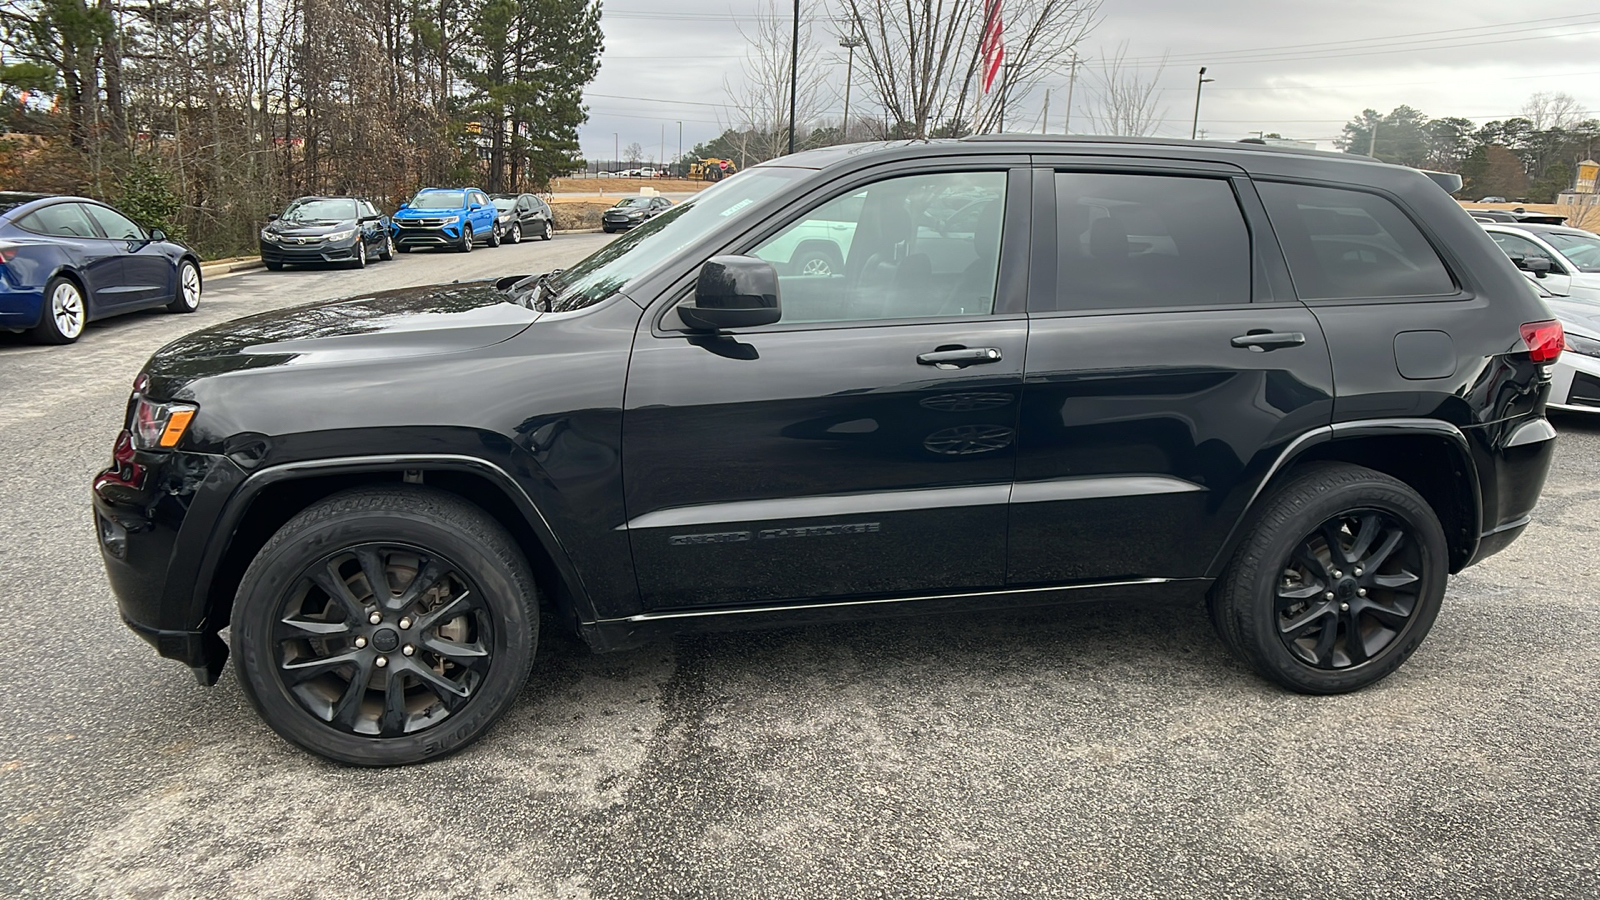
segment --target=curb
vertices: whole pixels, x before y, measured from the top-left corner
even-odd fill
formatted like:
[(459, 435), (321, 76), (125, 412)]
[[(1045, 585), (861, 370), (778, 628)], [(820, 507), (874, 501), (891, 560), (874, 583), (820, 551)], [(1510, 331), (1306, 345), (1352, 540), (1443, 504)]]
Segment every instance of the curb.
[(257, 268), (262, 268), (264, 264), (259, 257), (248, 257), (201, 263), (201, 273), (203, 278), (207, 278)]

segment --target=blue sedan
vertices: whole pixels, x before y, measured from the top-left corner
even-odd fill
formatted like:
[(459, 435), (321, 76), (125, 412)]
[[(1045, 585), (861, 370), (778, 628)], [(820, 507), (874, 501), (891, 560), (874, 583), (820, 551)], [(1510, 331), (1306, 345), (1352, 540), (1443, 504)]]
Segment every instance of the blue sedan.
[(115, 209), (86, 198), (0, 193), (0, 330), (28, 332), (45, 343), (69, 343), (78, 339), (88, 321), (158, 306), (183, 314), (197, 310), (201, 293), (200, 262), (192, 250), (166, 239), (161, 231), (148, 232)]

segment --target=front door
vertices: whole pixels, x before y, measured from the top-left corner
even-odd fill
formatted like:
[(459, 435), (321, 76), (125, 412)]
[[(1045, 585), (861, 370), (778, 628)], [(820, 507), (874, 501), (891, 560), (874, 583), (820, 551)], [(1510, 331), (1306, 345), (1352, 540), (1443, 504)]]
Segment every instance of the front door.
[(1055, 190), (1041, 190), (1034, 226), (1057, 231), (1035, 268), (1030, 286), (1030, 333), (1019, 442), (1018, 474), (1012, 500), (1008, 581), (1018, 585), (1202, 576), (1277, 455), (1295, 435), (1330, 421), (1332, 406), (1330, 357), (1316, 318), (1292, 296), (1281, 257), (1257, 214), (1247, 223), (1243, 208), (1260, 209), (1249, 183), (1222, 172), (1062, 171), (1040, 174)]
[[(1022, 254), (999, 252), (1008, 174), (1003, 170), (904, 175), (845, 189), (746, 252), (774, 262), (780, 271), (782, 322), (710, 337), (683, 333), (674, 312), (644, 317), (631, 360), (623, 428), (623, 466), (630, 537), (644, 605), (654, 609), (738, 605), (869, 595), (915, 595), (997, 587), (1003, 584), (1007, 505), (1015, 462), (1015, 434), (1027, 324), (1020, 311), (997, 310), (996, 298), (1025, 263)], [(969, 266), (956, 276), (939, 278), (919, 239), (921, 221), (930, 205), (957, 196), (993, 205), (968, 242)], [(845, 206), (857, 227), (838, 250), (840, 269), (823, 275), (795, 269), (773, 255), (796, 247), (791, 231), (816, 232), (816, 221), (836, 221)]]
[(85, 209), (108, 239), (115, 242), (122, 256), (121, 275), (123, 282), (120, 298), (131, 303), (144, 303), (156, 300), (169, 301), (176, 296), (175, 270), (173, 262), (151, 241), (144, 229), (121, 214), (109, 208), (93, 204), (84, 204)]

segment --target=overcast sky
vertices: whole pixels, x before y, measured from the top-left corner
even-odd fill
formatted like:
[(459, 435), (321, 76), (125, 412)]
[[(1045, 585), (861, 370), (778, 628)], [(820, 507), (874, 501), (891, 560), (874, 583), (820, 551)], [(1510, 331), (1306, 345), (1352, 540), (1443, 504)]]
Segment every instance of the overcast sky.
[[(1209, 66), (1199, 122), (1211, 138), (1236, 139), (1260, 130), (1328, 144), (1351, 117), (1368, 107), (1385, 112), (1406, 103), (1433, 117), (1463, 116), (1480, 122), (1513, 116), (1535, 91), (1567, 91), (1600, 116), (1600, 8), (1593, 2), (1551, 0), (1525, 8), (1492, 0), (1328, 0), (1316, 3), (1269, 0), (1105, 0), (1099, 25), (1081, 46), (1081, 55), (1093, 59), (1128, 41), (1128, 57), (1141, 59), (1152, 76), (1163, 54), (1168, 58), (1159, 80), (1164, 117), (1159, 134), (1188, 137), (1198, 66)], [(580, 131), (584, 153), (591, 159), (611, 158), (614, 145), (643, 144), (647, 158), (676, 154), (680, 120), (684, 150), (719, 133), (727, 122), (725, 81), (738, 81), (747, 44), (738, 27), (767, 5), (760, 0), (605, 0), (602, 24), (607, 44), (600, 74), (586, 92), (591, 121)], [(1011, 130), (1039, 130), (1041, 94), (1015, 113)], [(1084, 112), (1088, 84), (1080, 69), (1072, 131), (1089, 131)], [(1053, 86), (1050, 131), (1063, 130), (1065, 81)], [(852, 98), (852, 110), (872, 108), (859, 68)], [(820, 0), (802, 0), (802, 9), (826, 9)], [(843, 56), (834, 75), (842, 95)], [(818, 33), (825, 47), (835, 41)]]

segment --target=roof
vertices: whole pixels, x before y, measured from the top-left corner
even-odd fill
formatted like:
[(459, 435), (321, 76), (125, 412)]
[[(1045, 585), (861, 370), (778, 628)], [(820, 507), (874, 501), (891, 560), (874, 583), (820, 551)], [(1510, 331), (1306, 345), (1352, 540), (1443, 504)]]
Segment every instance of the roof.
[(985, 134), (956, 139), (909, 140), (847, 144), (802, 151), (763, 162), (758, 165), (821, 169), (851, 159), (878, 153), (892, 154), (915, 147), (921, 147), (955, 153), (973, 149), (974, 144), (995, 152), (1033, 153), (1048, 152), (1052, 147), (1074, 153), (1097, 147), (1140, 147), (1237, 152), (1282, 157), (1306, 157), (1387, 165), (1364, 155), (1240, 141), (1185, 140), (1177, 138), (1034, 134)]
[(1580, 228), (1563, 225), (1540, 223), (1493, 221), (1478, 223), (1487, 229), (1496, 227), (1513, 229), (1537, 233), (1557, 233), (1594, 236), (1594, 233)]

